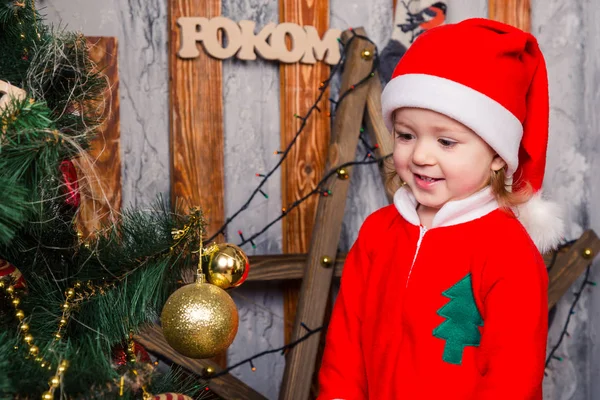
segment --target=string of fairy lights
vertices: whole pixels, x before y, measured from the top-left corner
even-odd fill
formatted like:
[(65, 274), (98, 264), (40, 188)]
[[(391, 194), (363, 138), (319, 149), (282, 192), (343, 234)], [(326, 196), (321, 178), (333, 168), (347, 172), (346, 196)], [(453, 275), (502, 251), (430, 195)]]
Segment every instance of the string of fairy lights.
[[(207, 242), (214, 240), (219, 234), (223, 234), (231, 222), (242, 212), (248, 208), (252, 201), (259, 193), (268, 199), (268, 195), (262, 190), (267, 181), (282, 164), (303, 132), (309, 119), (315, 110), (321, 112), (319, 105), (325, 94), (333, 78), (345, 61), (348, 47), (354, 40), (361, 39), (370, 43), (374, 46), (372, 67), (368, 74), (339, 95), (338, 99), (329, 98), (333, 110), (327, 114), (333, 118), (337, 109), (341, 103), (351, 92), (374, 76), (379, 64), (379, 57), (377, 47), (368, 37), (358, 34), (350, 27), (352, 35), (345, 45), (338, 39), (342, 49), (341, 56), (339, 62), (331, 68), (329, 76), (319, 86), (319, 94), (313, 104), (304, 115), (294, 114), (295, 118), (299, 119), (301, 123), (292, 139), (284, 150), (274, 152), (281, 156), (275, 166), (265, 174), (256, 173), (256, 176), (262, 178), (260, 182), (244, 204), (228, 218), (224, 223), (212, 236), (208, 238)], [(281, 213), (252, 235), (246, 238), (241, 230), (237, 232), (241, 240), (239, 247), (249, 243), (256, 248), (254, 240), (312, 196), (318, 194), (325, 197), (332, 195), (332, 191), (325, 186), (328, 181), (334, 174), (340, 179), (349, 179), (348, 168), (352, 166), (380, 163), (392, 155), (390, 154), (377, 158), (372, 155), (379, 148), (378, 144), (371, 145), (364, 136), (365, 129), (360, 127), (359, 138), (367, 150), (363, 160), (347, 162), (330, 169), (315, 186), (315, 188), (286, 207), (282, 208)], [(234, 364), (216, 373), (212, 367), (205, 368), (203, 376), (206, 379), (214, 379), (227, 374), (242, 365), (249, 364), (252, 371), (257, 371), (253, 361), (268, 354), (279, 353), (283, 356), (288, 351), (322, 330), (323, 326), (313, 329), (302, 323), (300, 325), (308, 332), (299, 338), (281, 347), (260, 352), (248, 358)]]
[[(590, 262), (586, 269), (584, 277), (577, 291), (573, 292), (574, 298), (569, 309), (569, 311), (558, 339), (554, 346), (551, 349), (547, 356), (545, 364), (545, 368), (549, 368), (551, 361), (554, 360), (561, 362), (565, 359), (557, 355), (556, 354), (565, 337), (569, 337), (571, 336), (568, 329), (572, 316), (576, 314), (575, 309), (580, 300), (585, 288), (589, 286), (593, 287), (597, 286), (597, 283), (589, 279), (592, 263)], [(563, 248), (571, 245), (576, 241), (570, 241), (562, 246), (556, 251), (554, 253), (548, 270), (551, 270), (555, 263), (557, 256)], [(547, 371), (544, 375), (548, 376)]]
[[(342, 49), (340, 60), (331, 69), (327, 78), (319, 84), (319, 94), (314, 102), (304, 115), (294, 114), (294, 118), (300, 119), (301, 123), (292, 139), (284, 150), (275, 151), (275, 154), (281, 155), (277, 163), (265, 174), (257, 173), (256, 175), (262, 179), (243, 205), (224, 221), (222, 226), (205, 241), (211, 242), (220, 234), (225, 234), (225, 230), (242, 212), (248, 208), (255, 197), (259, 194), (268, 199), (268, 194), (262, 189), (268, 180), (283, 163), (290, 153), (307, 124), (314, 111), (321, 112), (320, 104), (333, 78), (345, 62), (347, 54), (347, 49), (353, 41), (359, 39), (367, 41), (374, 46), (372, 67), (368, 74), (339, 95), (337, 100), (330, 97), (329, 101), (333, 105), (332, 111), (327, 114), (334, 118), (336, 109), (340, 104), (353, 90), (362, 85), (374, 76), (379, 64), (379, 57), (377, 48), (373, 41), (363, 35), (358, 34), (350, 27), (352, 35), (345, 45), (339, 38), (338, 41)], [(330, 191), (323, 187), (329, 177), (335, 174), (342, 177), (347, 176), (346, 168), (353, 165), (363, 165), (381, 162), (383, 158), (373, 159), (371, 152), (378, 148), (377, 144), (371, 147), (363, 136), (364, 131), (361, 127), (360, 134), (361, 140), (366, 146), (369, 151), (363, 161), (356, 161), (333, 168), (316, 186), (313, 190), (287, 207), (282, 208), (281, 214), (252, 236), (245, 238), (242, 231), (238, 231), (241, 241), (240, 246), (250, 243), (255, 249), (255, 239), (288, 214), (311, 196), (317, 194), (325, 196), (331, 195)]]

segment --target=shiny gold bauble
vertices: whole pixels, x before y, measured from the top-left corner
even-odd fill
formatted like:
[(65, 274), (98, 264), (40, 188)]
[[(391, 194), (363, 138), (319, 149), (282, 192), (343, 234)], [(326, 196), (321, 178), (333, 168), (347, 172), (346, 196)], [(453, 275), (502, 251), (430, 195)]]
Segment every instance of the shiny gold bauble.
[(45, 400), (50, 400), (54, 399), (54, 395), (49, 391), (42, 393), (42, 399)]
[(206, 283), (192, 283), (177, 290), (169, 297), (161, 313), (161, 320), (164, 336), (168, 343), (177, 351), (185, 356), (198, 359), (209, 358), (223, 351), (229, 347), (235, 337), (238, 327), (238, 314), (235, 304), (229, 295), (222, 289), (214, 285)]
[(241, 248), (233, 244), (227, 243), (216, 244), (213, 250), (208, 249), (208, 260), (203, 265), (203, 271), (206, 276), (208, 282), (221, 288), (226, 289), (239, 286), (246, 280), (249, 270), (249, 262), (248, 258)]

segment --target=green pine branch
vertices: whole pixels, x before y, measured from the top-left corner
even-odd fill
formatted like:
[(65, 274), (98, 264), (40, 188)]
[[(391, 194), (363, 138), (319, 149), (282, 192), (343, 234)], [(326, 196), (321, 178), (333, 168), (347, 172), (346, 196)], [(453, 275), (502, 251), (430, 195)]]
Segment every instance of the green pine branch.
[[(27, 284), (26, 291), (17, 291), (29, 330), (46, 365), (30, 356), (10, 299), (0, 293), (0, 398), (35, 397), (48, 389), (48, 382), (62, 359), (69, 360), (69, 366), (59, 390), (61, 395), (70, 398), (115, 398), (121, 376), (133, 380), (132, 371), (148, 371), (149, 364), (115, 365), (113, 350), (126, 342), (131, 332), (137, 333), (146, 325), (156, 321), (166, 299), (177, 287), (182, 273), (197, 262), (197, 252), (205, 223), (199, 211), (187, 216), (171, 212), (168, 204), (160, 199), (150, 211), (128, 210), (97, 232), (94, 240), (80, 244), (75, 223), (78, 209), (65, 203), (67, 194), (59, 166), (62, 161), (80, 156), (94, 137), (97, 127), (107, 113), (102, 95), (106, 87), (106, 79), (89, 58), (86, 39), (82, 35), (47, 28), (37, 12), (33, 0), (0, 0), (0, 79), (24, 90), (26, 99), (14, 100), (0, 113), (0, 257), (18, 267)], [(178, 370), (165, 375), (155, 372), (143, 382), (153, 394), (168, 391), (192, 394), (204, 389)], [(76, 301), (69, 302), (68, 323), (60, 331), (62, 338), (55, 338), (67, 299), (65, 291), (77, 286)], [(125, 386), (124, 399), (141, 398), (140, 388), (132, 381)], [(180, 235), (174, 239), (172, 231), (179, 231)]]

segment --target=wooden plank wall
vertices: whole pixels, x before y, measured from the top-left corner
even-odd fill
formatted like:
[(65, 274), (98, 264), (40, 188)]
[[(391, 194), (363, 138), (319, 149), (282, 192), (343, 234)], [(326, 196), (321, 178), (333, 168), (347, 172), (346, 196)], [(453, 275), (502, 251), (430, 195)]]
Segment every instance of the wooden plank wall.
[(169, 2), (170, 74), (170, 118), (172, 174), (171, 181), (171, 200), (182, 199), (190, 206), (201, 206), (208, 219), (208, 235), (214, 233), (224, 222), (223, 199), (223, 129), (222, 76), (221, 61), (212, 58), (203, 51), (195, 59), (180, 59), (176, 55), (180, 45), (180, 35), (176, 20), (182, 16), (199, 16), (211, 18), (221, 15), (221, 0), (173, 0)]
[[(224, 175), (222, 79), (221, 61), (212, 58), (203, 51), (195, 59), (181, 59), (176, 56), (180, 45), (180, 32), (177, 26), (177, 19), (182, 16), (199, 16), (211, 18), (221, 15), (221, 0), (172, 0), (168, 2), (169, 11), (169, 43), (170, 107), (171, 201), (183, 200), (186, 207), (201, 206), (208, 220), (207, 232), (210, 236), (224, 223)], [(226, 365), (226, 353), (217, 358), (220, 365)]]
[(102, 106), (105, 120), (99, 129), (98, 135), (92, 142), (88, 153), (89, 157), (84, 157), (74, 161), (80, 172), (81, 204), (78, 215), (78, 225), (83, 237), (87, 237), (104, 223), (109, 223), (112, 214), (120, 212), (122, 198), (120, 144), (119, 82), (118, 65), (118, 49), (116, 37), (87, 37), (90, 57), (105, 74), (108, 80), (105, 95), (105, 102)]
[[(290, 204), (312, 190), (321, 178), (325, 167), (330, 134), (330, 118), (326, 115), (329, 108), (329, 102), (325, 100), (319, 106), (323, 112), (311, 116), (303, 132), (282, 166), (282, 205)], [(301, 122), (294, 114), (304, 116), (319, 94), (319, 84), (328, 77), (329, 67), (323, 63), (309, 65), (297, 64), (284, 64), (280, 65), (281, 131), (281, 146), (287, 145), (295, 135)], [(282, 220), (283, 240), (283, 253), (307, 253), (316, 213), (317, 197), (312, 197)], [(316, 0), (312, 2), (293, 0), (279, 0), (280, 21), (314, 26), (322, 37), (329, 27), (329, 0)], [(290, 341), (296, 314), (300, 282), (284, 283), (285, 344)]]
[(491, 19), (503, 22), (517, 27), (525, 31), (531, 31), (531, 7), (530, 0), (488, 0), (488, 17)]

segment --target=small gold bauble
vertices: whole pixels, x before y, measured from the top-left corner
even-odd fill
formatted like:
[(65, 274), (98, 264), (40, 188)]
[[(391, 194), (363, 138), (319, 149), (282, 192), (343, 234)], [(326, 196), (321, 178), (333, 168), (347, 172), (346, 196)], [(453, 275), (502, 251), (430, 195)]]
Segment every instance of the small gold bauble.
[(68, 302), (66, 302), (62, 304), (62, 306), (63, 310), (67, 310), (71, 307), (70, 306)]
[(54, 336), (56, 340), (57, 339), (58, 340), (62, 338), (62, 335), (58, 332), (56, 332)]
[(227, 349), (235, 337), (238, 327), (238, 314), (235, 304), (229, 295), (222, 289), (214, 285), (206, 283), (193, 283), (180, 288), (169, 297), (161, 313), (161, 321), (164, 335), (167, 342), (177, 351), (185, 356), (198, 359), (209, 358)]
[(231, 287), (236, 287), (240, 285), (246, 280), (249, 270), (249, 262), (248, 258), (241, 248), (233, 244), (227, 243), (222, 243), (216, 245), (214, 250), (208, 252), (208, 261), (203, 264), (203, 271), (206, 276), (207, 281), (223, 289), (227, 289)]
[(29, 325), (25, 322), (20, 325), (20, 328), (23, 332), (27, 332), (29, 329)]
[(65, 318), (61, 318), (61, 321), (60, 319), (59, 324), (61, 327), (66, 325), (67, 324), (67, 320)]
[(61, 373), (64, 373), (65, 372), (67, 368), (66, 367), (61, 365), (61, 366), (58, 367), (58, 371)]
[(13, 286), (9, 286), (6, 288), (6, 292), (10, 294), (13, 294), (14, 292), (14, 288)]
[(15, 313), (15, 315), (18, 319), (22, 320), (25, 316), (24, 312), (22, 310), (18, 309), (17, 309)]
[(45, 400), (52, 400), (54, 399), (54, 395), (49, 391), (42, 393), (42, 399)]
[(65, 293), (66, 297), (69, 298), (73, 297), (75, 294), (75, 290), (73, 288), (69, 288)]
[(36, 345), (32, 345), (34, 346), (31, 346), (29, 350), (30, 354), (34, 355), (38, 354), (39, 350), (39, 349)]
[(366, 60), (371, 60), (373, 57), (373, 53), (372, 51), (368, 49), (364, 49), (361, 53), (361, 57)]
[(210, 366), (208, 366), (203, 369), (203, 375), (204, 377), (208, 377), (212, 376), (215, 372), (214, 368)]
[(325, 268), (329, 268), (331, 267), (333, 263), (331, 258), (327, 256), (323, 256), (321, 259), (321, 263)]
[(583, 251), (583, 255), (582, 253), (583, 258), (588, 259), (592, 258), (593, 252), (590, 248), (585, 248)]
[(338, 179), (342, 180), (346, 180), (349, 178), (349, 174), (347, 170), (345, 168), (341, 168), (337, 170), (337, 173)]
[(52, 376), (49, 381), (49, 385), (54, 386), (58, 386), (60, 383), (60, 378), (57, 376)]
[(68, 360), (64, 359), (63, 359), (60, 364), (60, 366), (66, 369), (67, 367), (68, 369), (69, 364)]
[(27, 343), (31, 343), (33, 340), (33, 336), (30, 334), (28, 334), (24, 336), (23, 340)]
[(14, 298), (12, 301), (13, 306), (17, 307), (20, 303), (20, 299), (18, 298)]

